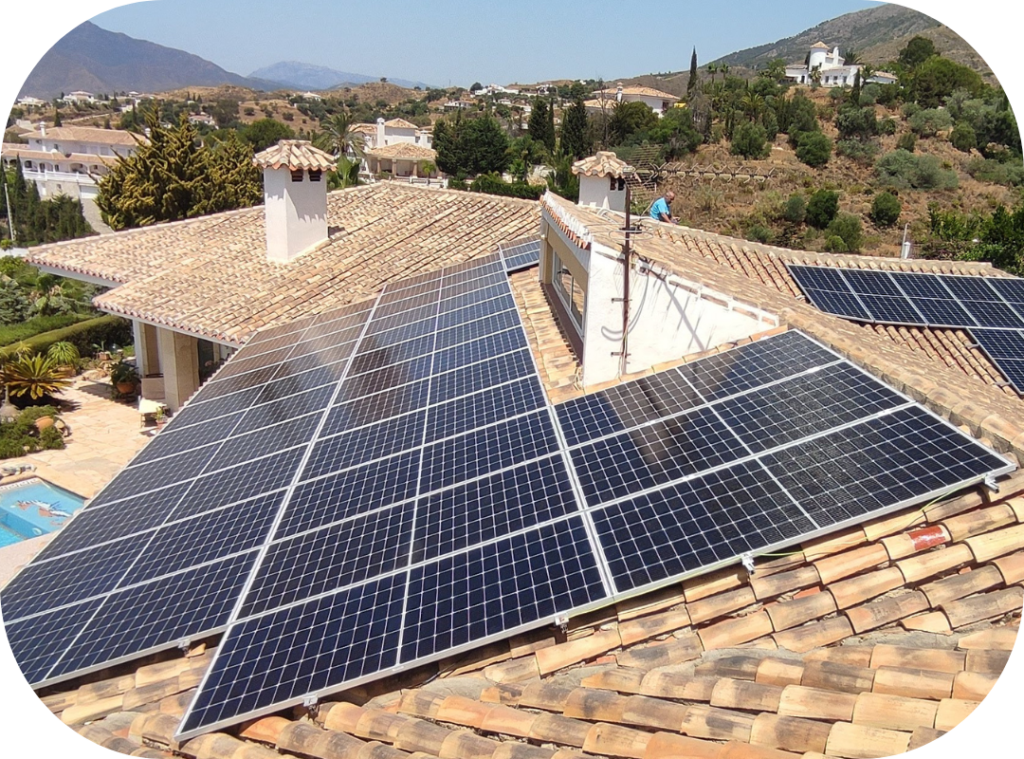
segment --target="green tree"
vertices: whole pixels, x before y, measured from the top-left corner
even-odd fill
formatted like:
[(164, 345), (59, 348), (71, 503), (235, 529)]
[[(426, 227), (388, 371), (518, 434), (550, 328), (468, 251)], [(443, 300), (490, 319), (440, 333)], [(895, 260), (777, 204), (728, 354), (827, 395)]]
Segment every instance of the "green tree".
[(800, 134), (796, 151), (797, 158), (804, 163), (813, 167), (819, 167), (827, 164), (831, 157), (833, 145), (831, 139), (821, 132), (806, 132)]
[(622, 145), (634, 138), (640, 138), (658, 124), (658, 117), (644, 102), (635, 101), (631, 102), (616, 102), (608, 122), (609, 140), (612, 145)]
[(914, 72), (910, 90), (912, 99), (925, 108), (937, 108), (944, 104), (945, 99), (958, 89), (965, 90), (975, 96), (980, 95), (984, 89), (985, 85), (979, 74), (967, 67), (940, 56), (933, 56), (919, 65)]
[(435, 124), (433, 134), (433, 145), (437, 155), (437, 166), (445, 173), (457, 177), (495, 172), (500, 174), (508, 167), (511, 160), (508, 137), (494, 118), (489, 116), (465, 120), (458, 112), (453, 120), (442, 119)]
[(900, 51), (898, 58), (898, 62), (908, 69), (912, 70), (930, 58), (938, 54), (933, 41), (927, 38), (919, 36), (916, 36), (908, 42), (907, 46)]
[(551, 153), (554, 153), (556, 145), (555, 111), (553, 100), (548, 109), (548, 124), (545, 135), (547, 139), (545, 145)]
[(555, 138), (551, 113), (551, 106), (545, 98), (538, 98), (534, 101), (528, 122), (528, 133), (535, 140), (546, 147), (549, 151), (554, 149)]
[(968, 153), (973, 149), (977, 147), (977, 136), (972, 126), (968, 123), (962, 122), (953, 129), (950, 135), (950, 141), (957, 150)]
[(750, 122), (745, 122), (736, 127), (734, 131), (730, 152), (736, 155), (741, 155), (746, 158), (758, 159), (767, 157), (770, 151), (770, 147), (767, 142), (765, 129), (760, 125)]
[(248, 125), (241, 130), (241, 137), (249, 142), (255, 152), (259, 152), (278, 143), (282, 139), (290, 139), (295, 137), (293, 130), (288, 126), (270, 118), (263, 118)]
[(809, 225), (819, 229), (826, 229), (838, 213), (838, 202), (839, 196), (837, 192), (822, 189), (815, 192), (808, 203), (806, 211), (806, 220)]
[(135, 153), (118, 161), (100, 181), (97, 203), (107, 224), (116, 230), (184, 219), (256, 204), (262, 200), (260, 171), (253, 164), (251, 147), (236, 138), (209, 145), (201, 145), (196, 128), (183, 117), (176, 127), (164, 128), (152, 116), (149, 122), (150, 134), (148, 142), (140, 144)]
[(28, 318), (31, 305), (16, 281), (7, 275), (0, 275), (0, 325), (16, 324), (24, 321)]
[(62, 119), (61, 114), (59, 108), (54, 108), (54, 127), (56, 128), (62, 126)]
[(588, 139), (588, 121), (586, 109), (583, 99), (579, 97), (571, 105), (564, 109), (562, 118), (561, 141), (561, 152), (577, 160), (587, 156), (591, 149)]
[(665, 146), (665, 159), (674, 160), (685, 154), (694, 153), (703, 141), (703, 137), (694, 126), (693, 113), (687, 108), (672, 108), (665, 114), (649, 132), (650, 140)]
[(875, 224), (880, 227), (892, 227), (899, 219), (902, 209), (901, 203), (896, 195), (888, 191), (876, 194), (874, 198), (871, 207), (870, 217)]
[(856, 105), (847, 104), (840, 107), (837, 113), (835, 123), (841, 139), (851, 139), (866, 140), (876, 135), (879, 131), (874, 109), (861, 107)]
[(692, 52), (690, 66), (690, 70), (687, 88), (687, 97), (689, 98), (696, 87), (698, 83), (698, 70), (697, 55), (695, 47), (694, 47)]

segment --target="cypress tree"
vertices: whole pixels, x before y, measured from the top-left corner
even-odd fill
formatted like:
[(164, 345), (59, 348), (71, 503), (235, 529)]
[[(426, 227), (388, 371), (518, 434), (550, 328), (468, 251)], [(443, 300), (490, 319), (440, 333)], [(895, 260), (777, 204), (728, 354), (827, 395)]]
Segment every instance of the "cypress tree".
[(855, 73), (852, 89), (850, 97), (850, 102), (854, 105), (859, 107), (860, 103), (861, 86), (862, 86), (860, 69), (858, 68)]
[(570, 156), (575, 160), (586, 157), (590, 151), (590, 146), (587, 141), (587, 126), (588, 119), (583, 99), (581, 97), (563, 111), (561, 138), (561, 149), (563, 154)]
[(536, 141), (546, 146), (547, 144), (547, 133), (549, 121), (548, 108), (548, 104), (546, 100), (542, 98), (538, 98), (534, 101), (528, 122), (528, 134)]
[(554, 153), (556, 145), (556, 133), (554, 119), (554, 102), (552, 101), (549, 106), (548, 111), (548, 120), (547, 127), (545, 131), (545, 145), (549, 151), (549, 152)]
[(687, 96), (689, 97), (697, 85), (698, 81), (698, 71), (697, 54), (694, 46), (691, 58), (689, 78), (687, 88)]

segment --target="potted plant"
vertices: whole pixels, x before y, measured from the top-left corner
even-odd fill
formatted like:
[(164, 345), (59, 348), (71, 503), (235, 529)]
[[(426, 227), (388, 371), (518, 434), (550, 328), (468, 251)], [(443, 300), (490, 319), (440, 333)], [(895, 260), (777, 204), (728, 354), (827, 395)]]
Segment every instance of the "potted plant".
[(154, 414), (156, 425), (158, 430), (163, 428), (168, 421), (165, 409), (162, 405), (157, 408)]
[(112, 364), (110, 368), (110, 375), (111, 383), (119, 394), (124, 395), (129, 395), (135, 392), (136, 387), (139, 381), (139, 375), (135, 366), (122, 359)]

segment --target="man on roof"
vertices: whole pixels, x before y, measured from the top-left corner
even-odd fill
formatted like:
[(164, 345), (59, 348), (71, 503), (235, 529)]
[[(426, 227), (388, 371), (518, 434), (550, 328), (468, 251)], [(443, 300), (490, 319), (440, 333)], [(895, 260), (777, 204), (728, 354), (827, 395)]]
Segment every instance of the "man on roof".
[(650, 209), (650, 217), (655, 220), (675, 224), (678, 220), (671, 215), (670, 205), (674, 200), (675, 197), (674, 192), (670, 191), (665, 195), (659, 198), (653, 203)]

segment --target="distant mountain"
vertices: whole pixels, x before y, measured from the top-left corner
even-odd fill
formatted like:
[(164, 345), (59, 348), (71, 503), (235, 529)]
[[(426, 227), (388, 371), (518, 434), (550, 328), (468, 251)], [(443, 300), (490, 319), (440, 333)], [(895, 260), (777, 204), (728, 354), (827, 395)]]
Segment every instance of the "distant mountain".
[(20, 94), (48, 99), (78, 89), (102, 94), (121, 91), (157, 92), (191, 86), (212, 86), (229, 84), (257, 89), (273, 89), (270, 83), (255, 81), (227, 71), (211, 62), (192, 54), (103, 29), (90, 22), (85, 22), (68, 33), (46, 53), (26, 80)]
[(739, 51), (718, 59), (715, 63), (750, 68), (761, 66), (776, 58), (783, 58), (787, 63), (802, 62), (812, 44), (822, 41), (831, 48), (838, 45), (843, 54), (851, 50), (860, 52), (868, 48), (902, 38), (908, 39), (914, 35), (940, 26), (939, 22), (926, 15), (902, 6), (887, 4), (846, 14), (819, 24), (788, 38)]
[[(291, 88), (309, 90), (324, 90), (336, 88), (342, 85), (356, 85), (379, 81), (380, 77), (340, 71), (326, 67), (291, 61), (274, 63), (250, 73), (250, 77), (279, 83)], [(389, 78), (388, 81), (399, 86), (411, 89), (418, 87), (425, 89), (430, 85), (420, 82)]]

